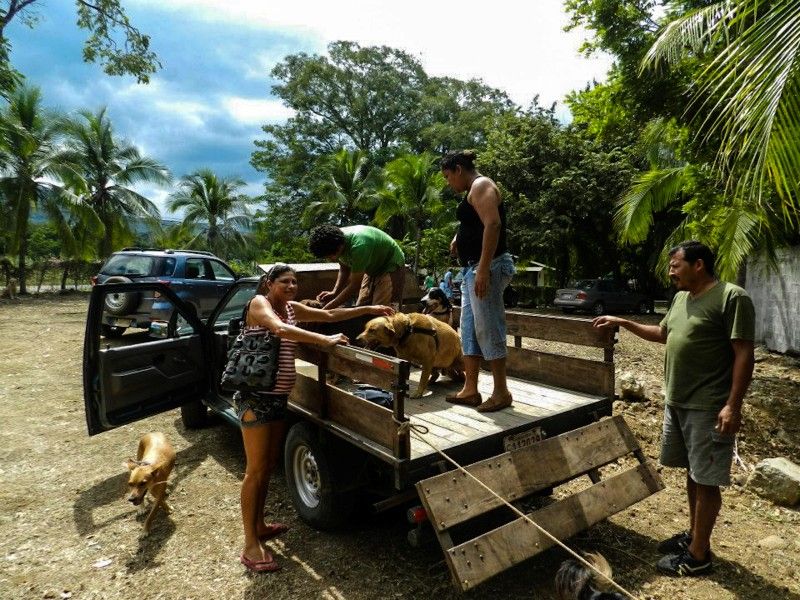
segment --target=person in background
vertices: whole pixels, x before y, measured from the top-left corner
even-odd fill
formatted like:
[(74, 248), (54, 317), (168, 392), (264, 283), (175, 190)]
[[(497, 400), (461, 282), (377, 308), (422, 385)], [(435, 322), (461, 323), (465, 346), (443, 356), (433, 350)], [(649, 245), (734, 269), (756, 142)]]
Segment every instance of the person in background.
[(441, 282), (440, 282), (439, 286), (445, 294), (448, 299), (452, 300), (453, 296), (452, 281), (452, 273), (449, 268), (445, 273)]
[(332, 322), (367, 315), (391, 315), (395, 311), (389, 306), (367, 306), (326, 310), (311, 308), (294, 301), (298, 287), (295, 271), (288, 265), (277, 263), (261, 279), (254, 298), (249, 302), (243, 327), (267, 329), (281, 339), (278, 375), (274, 388), (268, 392), (248, 393), (236, 392), (232, 398), (240, 421), (246, 459), (246, 466), (241, 488), (241, 510), (244, 533), (244, 546), (239, 561), (253, 572), (269, 572), (281, 569), (264, 543), (289, 529), (284, 523), (265, 523), (264, 512), (269, 480), (278, 460), (286, 426), (285, 420), (288, 398), (296, 380), (295, 361), (295, 347), (298, 342), (315, 344), (325, 347), (349, 343), (344, 334), (324, 335), (298, 328), (296, 322)]
[[(455, 212), (460, 225), (450, 245), (451, 254), (457, 255), (463, 271), (460, 328), (465, 364), (465, 384), (457, 394), (446, 397), (449, 402), (474, 406), (481, 412), (496, 411), (511, 406), (513, 399), (507, 386), (506, 367), (507, 348), (505, 311), (503, 293), (515, 273), (513, 259), (507, 249), (506, 208), (496, 184), (491, 179), (480, 174), (474, 166), (475, 154), (469, 151), (448, 153), (440, 162), (441, 170), (451, 189), (464, 195)], [(477, 387), (481, 357), (491, 365), (494, 386), (492, 394), (484, 403)]]
[(433, 275), (429, 273), (425, 277), (423, 285), (423, 289), (426, 293), (428, 291), (436, 285), (436, 281)]
[(689, 529), (659, 543), (658, 549), (663, 555), (656, 567), (665, 574), (691, 576), (701, 575), (712, 570), (711, 535), (722, 504), (720, 487), (729, 485), (735, 438), (741, 424), (743, 399), (751, 380), (754, 366), (755, 311), (751, 299), (741, 287), (718, 280), (715, 275), (714, 256), (708, 247), (696, 241), (685, 241), (670, 250), (669, 275), (677, 290), (666, 315), (658, 325), (647, 325), (612, 316), (596, 317), (594, 327), (622, 326), (643, 339), (666, 344), (665, 361), (665, 408), (660, 462), (665, 466), (686, 469), (686, 485), (689, 510)]
[(404, 267), (404, 255), (396, 241), (383, 231), (374, 227), (359, 225), (341, 228), (328, 224), (315, 227), (310, 233), (309, 248), (313, 256), (339, 262), (339, 273), (334, 288), (320, 293), (316, 298), (328, 309), (338, 307), (357, 296), (356, 305), (376, 304), (389, 305), (393, 295), (403, 291), (394, 289), (395, 285), (402, 286), (402, 282), (392, 282)]

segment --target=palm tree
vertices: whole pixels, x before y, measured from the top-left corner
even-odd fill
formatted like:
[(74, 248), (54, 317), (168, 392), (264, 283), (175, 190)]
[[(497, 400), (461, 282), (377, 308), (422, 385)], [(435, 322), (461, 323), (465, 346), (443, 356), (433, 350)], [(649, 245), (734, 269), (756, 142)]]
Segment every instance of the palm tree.
[(637, 244), (643, 242), (658, 228), (663, 244), (655, 270), (667, 276), (668, 250), (682, 240), (691, 238), (703, 240), (717, 250), (717, 269), (723, 279), (734, 281), (746, 257), (757, 247), (764, 248), (771, 257), (780, 239), (781, 226), (775, 213), (767, 206), (759, 204), (750, 197), (741, 195), (726, 197), (723, 190), (715, 186), (711, 166), (704, 163), (696, 164), (682, 158), (681, 145), (688, 133), (661, 119), (655, 119), (645, 128), (640, 145), (651, 167), (637, 179), (618, 202), (614, 218), (614, 225), (623, 243)]
[(21, 86), (11, 94), (7, 105), (0, 113), (0, 147), (3, 157), (0, 173), (0, 195), (3, 199), (4, 208), (3, 213), (11, 226), (8, 238), (10, 250), (17, 252), (20, 293), (26, 293), (28, 237), (29, 223), (32, 211), (37, 210), (45, 214), (57, 229), (65, 248), (69, 249), (75, 246), (75, 239), (68, 219), (70, 215), (91, 227), (96, 220), (92, 210), (67, 190), (60, 182), (75, 179), (74, 174), (70, 167), (58, 159), (59, 151), (57, 147), (57, 117), (44, 111), (41, 104), (40, 89)]
[(141, 155), (136, 146), (114, 136), (113, 127), (104, 107), (95, 112), (79, 111), (77, 117), (61, 119), (58, 126), (65, 136), (65, 149), (58, 155), (58, 160), (71, 165), (75, 172), (76, 179), (85, 190), (85, 201), (94, 208), (105, 228), (99, 247), (100, 257), (107, 257), (123, 239), (133, 237), (132, 226), (137, 219), (157, 223), (161, 215), (155, 204), (132, 188), (135, 184), (148, 183), (167, 185), (172, 181), (168, 169), (154, 159)]
[(321, 215), (325, 215), (325, 221), (340, 225), (349, 225), (359, 222), (365, 213), (373, 209), (377, 203), (376, 186), (376, 177), (368, 167), (368, 157), (363, 151), (342, 149), (322, 159), (319, 166), (321, 173), (314, 195), (323, 199), (310, 203), (304, 215), (306, 221), (310, 222)]
[(182, 225), (196, 233), (190, 242), (190, 246), (203, 246), (220, 256), (226, 257), (230, 249), (243, 246), (246, 241), (243, 232), (251, 226), (251, 218), (248, 213), (248, 205), (256, 200), (236, 191), (246, 184), (243, 180), (236, 178), (220, 178), (209, 169), (200, 169), (182, 178), (178, 186), (179, 190), (170, 196), (168, 207), (171, 212), (186, 210)]
[(642, 69), (680, 61), (688, 51), (701, 59), (701, 67), (697, 72), (691, 109), (697, 112), (700, 138), (705, 141), (720, 140), (715, 163), (716, 172), (723, 176), (727, 189), (758, 204), (774, 200), (773, 189), (777, 192), (782, 213), (797, 222), (800, 193), (800, 95), (800, 3), (795, 0), (723, 0), (711, 5), (690, 11), (668, 24), (643, 60)]
[(391, 219), (399, 218), (406, 224), (408, 232), (414, 241), (414, 251), (413, 269), (416, 274), (419, 264), (420, 248), (423, 231), (436, 223), (437, 218), (443, 214), (443, 204), (441, 198), (441, 192), (444, 186), (444, 179), (437, 166), (437, 159), (428, 152), (418, 155), (404, 155), (388, 163), (384, 169), (385, 187), (380, 193), (380, 202), (374, 218), (378, 226), (386, 226)]

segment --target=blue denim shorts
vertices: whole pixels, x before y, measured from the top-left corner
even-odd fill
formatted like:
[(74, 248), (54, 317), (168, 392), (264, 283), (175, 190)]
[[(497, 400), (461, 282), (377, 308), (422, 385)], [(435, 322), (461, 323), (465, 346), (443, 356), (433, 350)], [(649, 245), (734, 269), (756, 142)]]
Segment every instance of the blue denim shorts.
[(735, 434), (718, 434), (715, 429), (717, 423), (718, 411), (687, 409), (665, 405), (660, 463), (664, 466), (686, 468), (693, 481), (699, 484), (709, 486), (730, 486), (730, 472), (734, 448)]
[(505, 310), (502, 295), (516, 272), (511, 254), (505, 253), (493, 259), (490, 265), (490, 281), (486, 295), (480, 299), (475, 295), (475, 265), (465, 267), (462, 272), (463, 277), (461, 287), (462, 293), (460, 327), (463, 352), (465, 356), (481, 356), (486, 360), (493, 360), (506, 357), (507, 351)]

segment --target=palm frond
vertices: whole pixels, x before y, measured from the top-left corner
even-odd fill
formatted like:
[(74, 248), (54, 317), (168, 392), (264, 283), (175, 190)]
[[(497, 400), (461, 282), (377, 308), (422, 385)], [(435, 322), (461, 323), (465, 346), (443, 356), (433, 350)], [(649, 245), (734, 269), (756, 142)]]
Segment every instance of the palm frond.
[(631, 187), (618, 202), (613, 219), (614, 226), (620, 235), (620, 240), (624, 243), (638, 243), (647, 238), (655, 214), (668, 208), (679, 200), (680, 193), (686, 184), (686, 167), (674, 167), (665, 169), (654, 169), (646, 172), (637, 179)]

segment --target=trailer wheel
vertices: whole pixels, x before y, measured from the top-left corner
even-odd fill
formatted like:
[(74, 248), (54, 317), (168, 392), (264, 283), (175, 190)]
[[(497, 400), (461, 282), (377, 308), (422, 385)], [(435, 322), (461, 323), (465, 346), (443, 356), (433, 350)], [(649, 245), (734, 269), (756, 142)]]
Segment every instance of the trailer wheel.
[(352, 487), (347, 476), (336, 472), (329, 461), (329, 456), (336, 455), (327, 452), (317, 430), (306, 422), (299, 422), (292, 426), (287, 435), (284, 452), (284, 467), (287, 486), (297, 513), (305, 522), (315, 528), (324, 530), (336, 528), (344, 523), (353, 511), (355, 498)]

